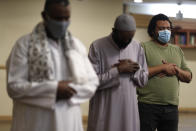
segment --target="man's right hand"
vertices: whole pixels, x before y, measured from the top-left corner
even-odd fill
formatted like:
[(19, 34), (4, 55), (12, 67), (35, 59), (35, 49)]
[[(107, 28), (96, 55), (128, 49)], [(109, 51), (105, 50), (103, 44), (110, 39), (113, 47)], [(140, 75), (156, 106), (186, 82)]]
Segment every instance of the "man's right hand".
[(73, 95), (77, 93), (74, 89), (68, 86), (71, 81), (61, 81), (58, 83), (57, 96), (57, 100), (66, 99), (70, 99)]
[(118, 69), (119, 73), (135, 73), (139, 68), (139, 67), (138, 63), (132, 61), (127, 59), (123, 60), (119, 60), (119, 63), (117, 64), (116, 65)]

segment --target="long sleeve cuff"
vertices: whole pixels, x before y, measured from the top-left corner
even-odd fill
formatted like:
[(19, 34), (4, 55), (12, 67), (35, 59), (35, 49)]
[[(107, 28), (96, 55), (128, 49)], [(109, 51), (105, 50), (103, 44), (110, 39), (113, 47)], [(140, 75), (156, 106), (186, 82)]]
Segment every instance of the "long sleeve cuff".
[(134, 81), (139, 87), (143, 87), (147, 84), (148, 78), (148, 72), (139, 65), (139, 67), (140, 67), (138, 71), (136, 71), (134, 75), (132, 77)]
[(119, 71), (118, 71), (117, 67), (113, 67), (115, 68), (111, 68), (110, 71), (109, 71), (112, 77), (115, 77), (119, 75)]
[[(41, 85), (38, 83), (32, 83), (32, 86), (35, 87), (42, 86), (42, 88), (36, 88), (40, 91), (37, 92), (34, 90), (31, 95), (33, 95), (38, 94), (38, 95), (35, 96), (37, 97), (32, 97), (28, 96), (21, 98), (15, 100), (17, 100), (23, 103), (29, 104), (34, 106), (38, 106), (42, 108), (54, 109), (55, 107), (56, 102), (56, 98), (58, 82), (56, 81), (52, 81), (48, 82), (44, 83), (46, 84)], [(46, 88), (48, 88), (48, 91), (46, 91)], [(42, 92), (44, 93), (41, 93)], [(40, 93), (40, 96), (39, 94)]]

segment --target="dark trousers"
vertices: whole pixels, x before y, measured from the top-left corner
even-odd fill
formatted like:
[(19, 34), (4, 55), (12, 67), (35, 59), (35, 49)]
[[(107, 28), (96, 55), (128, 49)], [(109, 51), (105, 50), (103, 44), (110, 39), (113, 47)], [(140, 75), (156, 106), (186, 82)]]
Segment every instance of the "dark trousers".
[(138, 105), (139, 109), (140, 121), (140, 131), (155, 131), (157, 128), (157, 131), (178, 131), (178, 106), (170, 105), (163, 105), (147, 104), (139, 102)]

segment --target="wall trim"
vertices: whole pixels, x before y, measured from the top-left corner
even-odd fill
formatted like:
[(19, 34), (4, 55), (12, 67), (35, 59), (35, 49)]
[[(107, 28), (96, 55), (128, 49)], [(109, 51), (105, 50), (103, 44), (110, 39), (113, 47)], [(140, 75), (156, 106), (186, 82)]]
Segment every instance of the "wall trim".
[(2, 65), (0, 65), (0, 70), (6, 70), (6, 67)]
[[(0, 122), (11, 122), (12, 120), (12, 116), (0, 116)], [(83, 123), (86, 124), (87, 124), (88, 120), (88, 116), (83, 116)]]
[(0, 122), (11, 122), (12, 120), (12, 116), (0, 116)]
[(83, 123), (86, 124), (88, 123), (88, 116), (83, 116)]
[[(195, 27), (196, 19), (191, 19), (185, 18), (181, 20), (177, 20), (173, 17), (170, 17), (170, 21), (171, 20), (174, 27), (179, 27), (187, 29), (195, 29)], [(135, 18), (137, 27), (146, 28), (147, 28), (150, 21), (153, 16), (153, 15), (138, 14), (130, 13), (130, 15), (131, 15)]]
[(182, 113), (196, 113), (196, 108), (185, 108), (181, 107), (183, 108), (179, 108), (179, 112)]

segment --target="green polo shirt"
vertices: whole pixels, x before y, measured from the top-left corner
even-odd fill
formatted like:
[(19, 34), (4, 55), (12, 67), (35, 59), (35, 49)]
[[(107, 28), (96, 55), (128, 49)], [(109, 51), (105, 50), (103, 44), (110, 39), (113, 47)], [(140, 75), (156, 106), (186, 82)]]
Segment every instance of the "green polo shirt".
[[(143, 88), (139, 88), (137, 89), (138, 97), (138, 101), (141, 102), (149, 104), (153, 104), (168, 105), (168, 104), (177, 105), (179, 104), (179, 81), (177, 77), (175, 76), (166, 76), (161, 78), (157, 76), (156, 76), (149, 78), (147, 85)], [(157, 44), (152, 41), (148, 41), (150, 42), (142, 43), (142, 45), (145, 51), (146, 59), (149, 68), (150, 67), (156, 66), (162, 64), (162, 60), (164, 60), (170, 63), (176, 64), (179, 67), (184, 70), (189, 71), (191, 72), (186, 63), (184, 55), (180, 47), (177, 46), (169, 43), (167, 47), (165, 47)]]

